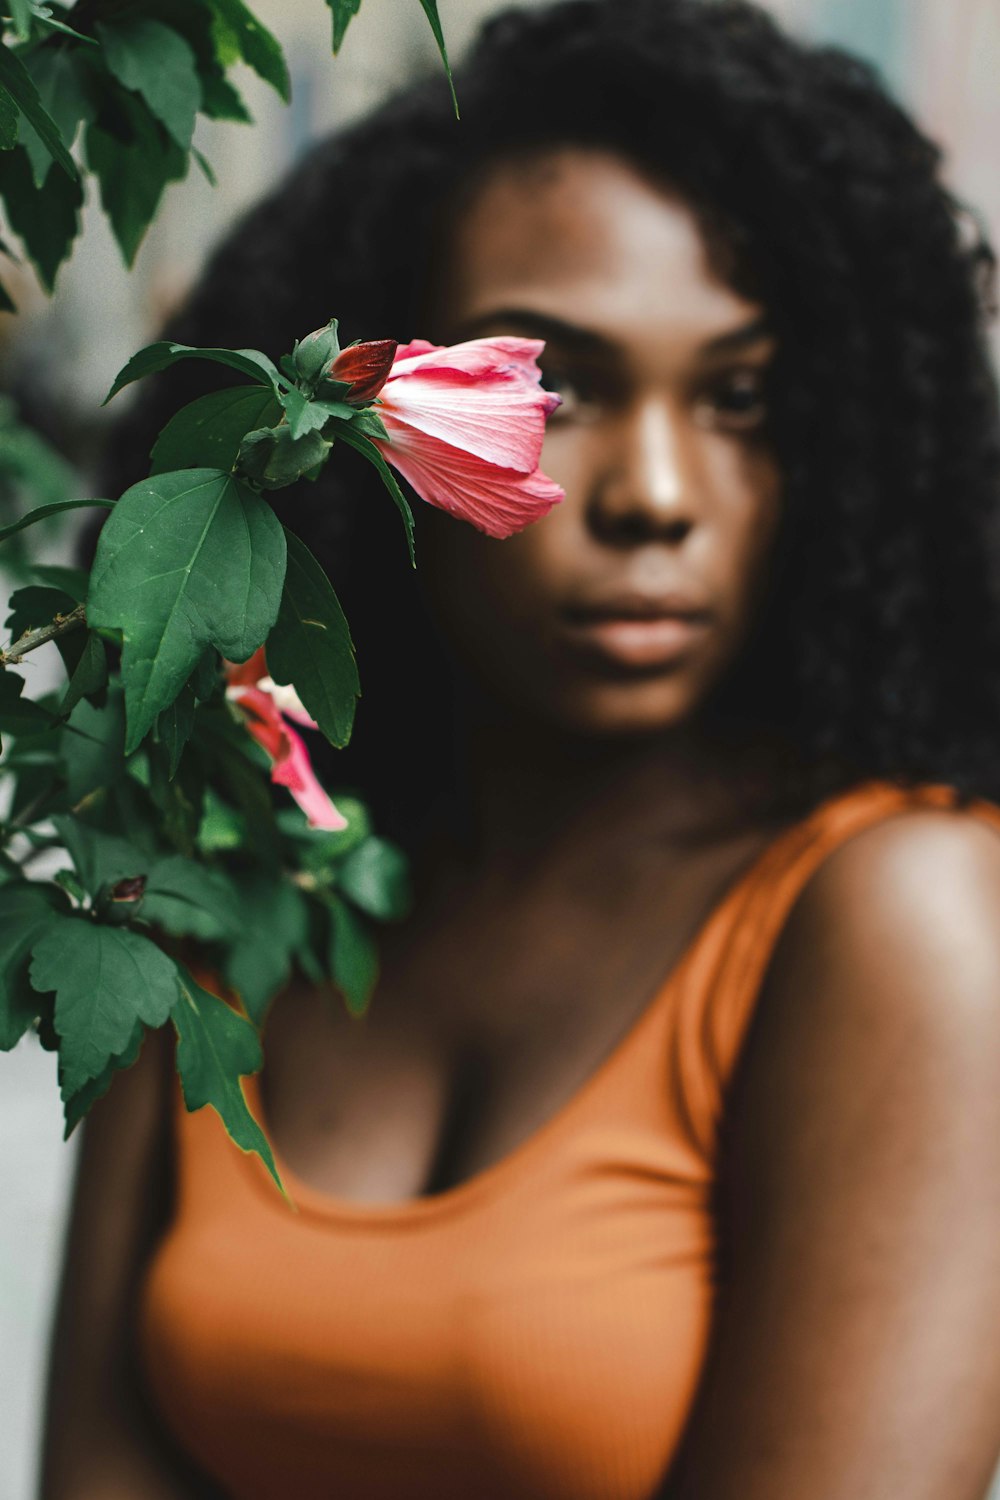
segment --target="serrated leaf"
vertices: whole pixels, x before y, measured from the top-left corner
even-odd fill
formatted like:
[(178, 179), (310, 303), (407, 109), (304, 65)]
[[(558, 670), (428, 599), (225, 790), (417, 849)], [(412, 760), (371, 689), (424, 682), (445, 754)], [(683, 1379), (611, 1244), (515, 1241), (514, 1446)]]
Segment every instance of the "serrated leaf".
[[(60, 44), (37, 47), (28, 57), (27, 65), (43, 106), (52, 118), (67, 149), (72, 148), (80, 123), (93, 119), (94, 107), (78, 63), (78, 49)], [(20, 138), (30, 159), (36, 187), (41, 189), (53, 161), (48, 147), (25, 117), (21, 117)]]
[(106, 689), (108, 681), (107, 653), (103, 642), (94, 632), (88, 632), (82, 653), (71, 676), (60, 705), (60, 712), (67, 713), (82, 699), (94, 700)]
[(357, 451), (373, 465), (400, 513), (405, 529), (411, 565), (415, 566), (414, 523), (412, 511), (393, 474), (378, 448), (367, 438), (352, 430), (353, 424), (344, 424), (337, 425), (337, 436)]
[(411, 903), (407, 859), (396, 846), (378, 837), (370, 837), (349, 854), (337, 870), (337, 883), (341, 891), (366, 913), (382, 920), (398, 920), (406, 914)]
[(235, 888), (223, 871), (211, 869), (179, 854), (159, 860), (149, 872), (142, 909), (142, 917), (175, 937), (189, 936), (209, 941), (225, 938), (232, 939), (242, 931), (244, 921)]
[(210, 119), (241, 123), (253, 123), (253, 119), (241, 95), (220, 70), (207, 70), (203, 64), (200, 69), (202, 88), (202, 112)]
[(62, 501), (44, 505), (33, 510), (12, 523), (0, 529), (0, 542), (17, 533), (53, 515), (80, 508), (112, 508), (115, 502), (102, 499), (88, 499)]
[(239, 939), (229, 949), (224, 965), (225, 979), (239, 995), (251, 1018), (259, 1024), (270, 1001), (290, 976), (293, 955), (306, 943), (308, 932), (308, 912), (305, 900), (299, 890), (279, 874), (261, 869), (236, 877), (243, 924)]
[(55, 620), (57, 615), (66, 615), (74, 609), (77, 602), (62, 589), (31, 584), (16, 590), (11, 596), (9, 602), (10, 612), (5, 619), (4, 627), (9, 633), (13, 644), (27, 631), (40, 628)]
[[(101, 202), (127, 266), (132, 265), (146, 231), (155, 215), (167, 185), (186, 176), (189, 158), (186, 150), (177, 144), (160, 124), (140, 97), (118, 88), (115, 99), (116, 129), (105, 129), (101, 119), (87, 126), (85, 137), (85, 155), (88, 166), (99, 181)], [(128, 128), (124, 131), (119, 127), (122, 120)]]
[(435, 38), (445, 70), (450, 90), (455, 117), (459, 119), (459, 108), (444, 36), (437, 8), (437, 0), (419, 0), (428, 20)]
[(155, 1028), (166, 1022), (179, 995), (176, 965), (149, 939), (127, 928), (107, 926), (79, 916), (57, 917), (33, 947), (30, 974), (35, 989), (56, 992), (54, 1023), (60, 1038), (60, 1061), (65, 1097), (70, 1097), (103, 1072), (110, 1060), (128, 1049), (137, 1020)]
[(342, 993), (351, 1015), (363, 1015), (367, 1009), (379, 975), (379, 957), (376, 943), (364, 920), (345, 902), (332, 894), (327, 898), (331, 922), (331, 937), (328, 960), (330, 975)]
[(11, 228), (17, 233), (45, 288), (52, 292), (59, 268), (69, 255), (80, 227), (79, 212), (83, 202), (83, 188), (77, 177), (70, 178), (55, 167), (51, 168), (42, 190), (36, 189), (28, 155), (22, 145), (0, 155), (0, 187)]
[(360, 9), (361, 0), (325, 0), (332, 13), (332, 49), (334, 54), (338, 53), (343, 41), (350, 22)]
[(277, 39), (240, 0), (213, 0), (217, 29), (222, 31), (234, 50), (253, 71), (273, 88), (287, 104), (291, 96), (291, 89), (287, 66), (281, 47)]
[(75, 1092), (67, 1095), (64, 1074), (60, 1072), (65, 1124), (64, 1141), (68, 1139), (94, 1103), (107, 1093), (116, 1072), (132, 1066), (137, 1059), (146, 1033), (141, 1023), (137, 1023), (124, 1051), (110, 1059), (100, 1074)]
[(32, 946), (58, 917), (65, 903), (53, 887), (19, 880), (8, 880), (0, 886), (0, 1051), (8, 1051), (13, 1047), (39, 1014), (43, 999), (31, 984), (28, 971)]
[(179, 32), (160, 21), (148, 17), (127, 15), (115, 20), (96, 24), (95, 31), (102, 45), (105, 65), (124, 87), (139, 94), (179, 147), (185, 152), (190, 148), (196, 115), (202, 96), (194, 51)]
[(270, 386), (276, 393), (285, 382), (271, 360), (260, 351), (252, 349), (199, 348), (168, 341), (160, 341), (146, 347), (132, 356), (117, 376), (103, 404), (107, 404), (119, 391), (132, 382), (167, 369), (184, 359), (203, 359), (230, 367), (249, 377), (256, 384)]
[(361, 690), (348, 623), (333, 588), (319, 563), (301, 540), (285, 530), (288, 559), (278, 618), (267, 642), (268, 664), (273, 680), (280, 684), (293, 684), (305, 708), (332, 744), (342, 748), (350, 739), (357, 697)]
[(172, 703), (207, 648), (213, 647), (229, 660), (243, 662), (266, 640), (277, 615), (286, 564), (285, 535), (271, 508), (249, 487), (218, 469), (195, 469), (153, 476), (125, 492), (100, 534), (86, 611), (92, 627), (121, 629), (123, 637), (122, 670), (128, 727), (126, 753), (135, 748), (161, 712)]
[(0, 85), (9, 93), (37, 134), (54, 160), (69, 179), (76, 182), (78, 178), (77, 168), (64, 143), (58, 127), (42, 103), (35, 83), (18, 56), (0, 42)]
[(219, 1115), (231, 1139), (243, 1150), (259, 1155), (279, 1188), (283, 1189), (268, 1140), (249, 1111), (239, 1078), (258, 1072), (262, 1064), (260, 1044), (254, 1027), (221, 999), (199, 986), (186, 970), (176, 966), (181, 998), (172, 1014), (178, 1037), (176, 1060), (186, 1106), (190, 1112), (210, 1104)]
[(277, 423), (281, 414), (281, 406), (269, 386), (241, 385), (212, 392), (193, 401), (177, 412), (160, 432), (151, 454), (151, 473), (157, 473), (191, 467), (233, 468), (242, 439), (250, 431)]

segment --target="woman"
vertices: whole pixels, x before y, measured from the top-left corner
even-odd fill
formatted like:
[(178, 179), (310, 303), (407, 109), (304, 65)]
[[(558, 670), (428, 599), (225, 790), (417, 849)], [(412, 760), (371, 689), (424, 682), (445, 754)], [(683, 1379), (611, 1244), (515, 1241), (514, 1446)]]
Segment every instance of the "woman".
[[(224, 245), (173, 334), (192, 343), (258, 343), (272, 353), (338, 311), (349, 335), (456, 340), (496, 332), (545, 337), (544, 379), (563, 396), (542, 460), (567, 497), (542, 523), (501, 544), (424, 511), (412, 582), (390, 508), (345, 461), (325, 493), (307, 488), (288, 505), (333, 572), (357, 638), (364, 695), (356, 738), (331, 775), (359, 787), (414, 858), (415, 911), (387, 940), (370, 1018), (358, 1026), (303, 980), (278, 997), (266, 1026), (266, 1069), (250, 1096), (270, 1131), (299, 1212), (294, 1216), (208, 1117), (178, 1111), (163, 1050), (151, 1044), (88, 1123), (53, 1370), (46, 1500), (225, 1493), (240, 1497), (645, 1497), (696, 1500), (981, 1500), (1000, 1442), (1000, 840), (998, 616), (992, 558), (1000, 472), (997, 408), (981, 327), (989, 260), (936, 180), (937, 155), (856, 61), (796, 45), (743, 0), (586, 0), (495, 21), (460, 80), (461, 126), (438, 85), (406, 94), (342, 140), (322, 146)], [(146, 408), (120, 478), (133, 479), (162, 409)]]

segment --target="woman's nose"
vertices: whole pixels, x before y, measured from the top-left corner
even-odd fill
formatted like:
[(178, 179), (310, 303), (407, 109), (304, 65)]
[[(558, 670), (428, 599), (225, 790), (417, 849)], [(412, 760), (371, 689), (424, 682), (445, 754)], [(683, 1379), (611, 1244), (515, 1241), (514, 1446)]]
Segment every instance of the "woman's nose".
[(588, 522), (595, 535), (612, 544), (627, 545), (659, 539), (675, 544), (682, 542), (695, 524), (695, 501), (690, 473), (684, 462), (683, 441), (678, 422), (666, 400), (652, 399), (638, 403), (621, 416), (610, 463), (600, 467), (588, 510)]

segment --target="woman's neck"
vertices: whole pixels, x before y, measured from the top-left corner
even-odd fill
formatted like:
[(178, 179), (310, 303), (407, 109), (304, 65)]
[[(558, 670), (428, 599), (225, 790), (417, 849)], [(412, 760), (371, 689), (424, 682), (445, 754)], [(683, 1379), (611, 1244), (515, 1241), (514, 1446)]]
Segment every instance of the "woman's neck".
[(517, 721), (481, 707), (464, 718), (460, 732), (464, 785), (459, 789), (466, 861), (479, 870), (489, 870), (503, 880), (543, 864), (614, 859), (620, 851), (672, 845), (678, 848), (705, 840), (737, 835), (756, 822), (763, 822), (770, 783), (766, 756), (759, 746), (722, 746), (715, 735), (711, 747), (699, 732), (687, 728), (644, 740), (595, 740)]

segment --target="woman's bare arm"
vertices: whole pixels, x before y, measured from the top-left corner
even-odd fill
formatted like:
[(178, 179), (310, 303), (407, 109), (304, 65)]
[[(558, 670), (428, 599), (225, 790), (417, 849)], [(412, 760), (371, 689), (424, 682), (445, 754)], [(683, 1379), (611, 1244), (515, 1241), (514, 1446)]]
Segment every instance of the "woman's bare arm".
[(983, 1500), (1000, 1447), (1000, 837), (970, 816), (915, 811), (858, 836), (829, 859), (802, 896), (779, 946), (732, 1093), (720, 1206), (729, 1251), (712, 1350), (682, 1451), (663, 1493), (672, 1500)]
[(41, 1500), (187, 1500), (212, 1493), (196, 1475), (188, 1473), (146, 1405), (134, 1355), (136, 1293), (144, 1264), (167, 1215), (169, 1188), (169, 1107), (167, 1089), (173, 1060), (165, 1031), (148, 1036), (138, 1062), (116, 1079), (108, 1095), (94, 1106), (85, 1125), (51, 1357)]

